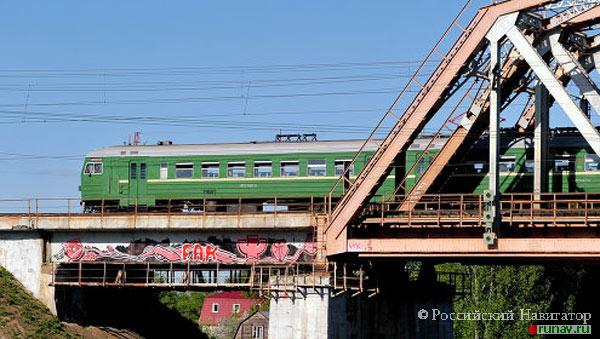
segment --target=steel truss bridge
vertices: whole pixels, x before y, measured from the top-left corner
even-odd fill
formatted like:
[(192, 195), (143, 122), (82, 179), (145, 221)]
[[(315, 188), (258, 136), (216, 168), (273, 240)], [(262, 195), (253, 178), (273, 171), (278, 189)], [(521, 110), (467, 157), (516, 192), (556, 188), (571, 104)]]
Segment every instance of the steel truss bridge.
[[(287, 262), (289, 244), (272, 251), (272, 265), (249, 261), (237, 266), (217, 261), (210, 264), (178, 260), (170, 262), (137, 262), (127, 259), (99, 262), (88, 261), (79, 251), (86, 251), (92, 257), (113, 255), (112, 248), (103, 251), (74, 246), (71, 261), (59, 262), (47, 259), (53, 273), (52, 284), (70, 286), (132, 286), (190, 288), (249, 288), (267, 292), (299, 293), (306, 288), (333, 288), (340, 291), (377, 293), (375, 261), (433, 258), (447, 260), (521, 258), (594, 260), (600, 258), (600, 192), (547, 193), (549, 152), (548, 147), (550, 106), (560, 108), (595, 154), (600, 155), (600, 133), (590, 120), (586, 107), (600, 114), (600, 91), (589, 73), (600, 70), (600, 1), (509, 0), (494, 3), (477, 9), (469, 0), (448, 27), (358, 151), (352, 162), (363, 157), (368, 144), (376, 144), (376, 151), (356, 178), (351, 181), (348, 166), (331, 191), (345, 191), (340, 199), (330, 195), (312, 199), (310, 203), (245, 213), (243, 203), (218, 213), (198, 205), (183, 214), (179, 206), (170, 206), (164, 211), (148, 213), (136, 208), (134, 212), (82, 214), (74, 200), (64, 202), (62, 213), (47, 210), (56, 202), (47, 200), (18, 201), (25, 210), (1, 216), (0, 230), (55, 232), (173, 232), (278, 232), (276, 238), (297, 229), (311, 235), (310, 240), (293, 242), (309, 253), (315, 243), (316, 251), (309, 263)], [(517, 109), (521, 112), (513, 130), (533, 134), (534, 155), (533, 188), (531, 192), (501, 194), (499, 188), (501, 145), (509, 137), (501, 133), (502, 112)], [(467, 162), (473, 144), (483, 136), (489, 140), (488, 190), (483, 194), (445, 190), (446, 181), (454, 174), (451, 164)], [(426, 126), (436, 125), (437, 131), (413, 166), (408, 168), (402, 162), (404, 153)], [(378, 197), (376, 191), (394, 170), (396, 190), (392, 196)], [(407, 185), (408, 177), (415, 177), (418, 165), (425, 156), (432, 159), (414, 185)], [(527, 105), (517, 105), (518, 98), (526, 98)], [(442, 139), (447, 139), (439, 150), (432, 152)], [(455, 285), (458, 277), (445, 278)], [(260, 240), (249, 244), (260, 248)]]
[[(516, 0), (497, 2), (479, 9), (470, 17), (472, 1), (466, 3), (382, 118), (353, 160), (358, 159), (368, 144), (376, 144), (377, 150), (354, 182), (343, 174), (336, 185), (345, 189), (344, 197), (329, 206), (327, 224), (323, 227), (328, 258), (441, 257), (600, 257), (598, 194), (590, 193), (551, 194), (547, 192), (548, 168), (549, 108), (554, 104), (566, 115), (594, 153), (600, 156), (600, 134), (587, 115), (586, 106), (600, 114), (600, 92), (589, 73), (600, 68), (598, 24), (600, 20), (599, 1), (563, 1)], [(500, 142), (511, 143), (500, 131), (501, 113), (510, 110), (521, 112), (514, 129), (520, 132), (533, 134), (534, 162), (534, 183), (532, 192), (501, 194), (499, 190)], [(472, 144), (483, 136), (489, 139), (488, 191), (479, 196), (457, 191), (445, 192), (445, 184), (454, 171), (449, 164), (467, 161)], [(421, 132), (438, 121), (439, 129), (413, 166), (408, 168), (401, 161), (403, 154)], [(389, 174), (395, 170), (396, 194), (373, 204), (375, 193)], [(432, 160), (413, 186), (406, 186), (408, 176), (414, 176), (421, 158), (428, 156)], [(431, 152), (436, 140), (451, 135), (438, 152)], [(519, 97), (525, 98), (527, 103), (524, 108), (516, 104)], [(406, 96), (412, 92), (418, 93), (413, 99)]]

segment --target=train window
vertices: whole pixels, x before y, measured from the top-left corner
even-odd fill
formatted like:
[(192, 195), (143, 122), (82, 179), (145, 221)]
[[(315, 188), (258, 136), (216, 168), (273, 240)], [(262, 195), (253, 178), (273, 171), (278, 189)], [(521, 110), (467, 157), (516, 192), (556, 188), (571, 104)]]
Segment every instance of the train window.
[(344, 174), (345, 168), (347, 167), (349, 168), (348, 173), (349, 177), (354, 175), (354, 165), (351, 160), (347, 159), (349, 160), (335, 160), (335, 172), (336, 176), (340, 176)]
[(244, 162), (229, 162), (227, 168), (228, 169), (227, 173), (228, 177), (239, 178), (241, 177), (245, 177), (245, 170), (246, 170)]
[(502, 172), (513, 172), (515, 168), (516, 158), (515, 156), (501, 156), (500, 159), (498, 166), (499, 164), (499, 171)]
[(141, 163), (140, 166), (140, 179), (146, 179), (147, 174), (146, 163)]
[(528, 173), (533, 173), (535, 165), (534, 164), (534, 160), (526, 160), (525, 163), (525, 172)]
[(175, 170), (175, 177), (178, 178), (182, 178), (184, 179), (193, 177), (193, 163), (176, 163)]
[(476, 173), (484, 173), (484, 172), (486, 168), (486, 163), (482, 161), (478, 161), (480, 162), (473, 162), (473, 169), (474, 169)]
[(418, 161), (417, 171), (417, 175), (421, 175), (425, 172), (429, 165), (431, 161), (431, 157), (427, 155), (423, 155), (425, 156), (419, 158)]
[(282, 177), (291, 176), (298, 176), (299, 174), (299, 161), (282, 161), (281, 164), (281, 175)]
[(569, 159), (562, 159), (558, 158), (560, 159), (555, 159), (554, 164), (554, 171), (556, 172), (569, 171), (569, 167), (570, 163)]
[(201, 164), (201, 176), (204, 178), (218, 178), (219, 176), (219, 163), (217, 162), (206, 162)]
[(160, 166), (160, 179), (163, 180), (169, 179), (168, 178), (168, 163), (161, 163)]
[(600, 171), (600, 158), (598, 155), (592, 154), (587, 154), (585, 158), (585, 166), (584, 170), (587, 172), (596, 172)]
[(257, 177), (272, 177), (272, 162), (268, 161), (257, 161), (255, 162), (254, 163), (254, 176)]
[(130, 179), (137, 179), (137, 164), (135, 163), (130, 163)]
[(84, 168), (84, 174), (89, 175), (101, 175), (103, 172), (103, 163), (101, 162), (87, 162)]
[(308, 176), (326, 176), (326, 160), (309, 160), (308, 163)]

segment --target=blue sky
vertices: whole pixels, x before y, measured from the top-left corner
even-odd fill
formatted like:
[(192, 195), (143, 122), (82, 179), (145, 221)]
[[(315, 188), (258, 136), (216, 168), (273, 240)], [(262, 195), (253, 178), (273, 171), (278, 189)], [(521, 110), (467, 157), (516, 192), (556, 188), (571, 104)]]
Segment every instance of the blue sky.
[(77, 197), (82, 155), (96, 147), (121, 144), (135, 131), (142, 131), (142, 142), (153, 143), (160, 139), (170, 139), (177, 143), (200, 143), (259, 140), (272, 140), (279, 129), (291, 133), (316, 131), (321, 139), (364, 138), (462, 5), (462, 1), (423, 0), (419, 1), (306, 1), (300, 2), (278, 1), (58, 1), (0, 2), (0, 38), (2, 45), (0, 76), (0, 164), (1, 197)]

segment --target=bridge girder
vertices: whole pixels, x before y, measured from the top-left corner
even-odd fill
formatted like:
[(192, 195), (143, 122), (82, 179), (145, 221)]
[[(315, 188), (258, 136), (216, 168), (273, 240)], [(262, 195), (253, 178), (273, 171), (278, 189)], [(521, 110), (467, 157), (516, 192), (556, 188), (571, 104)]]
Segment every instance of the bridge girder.
[[(514, 52), (502, 54), (501, 45), (512, 46), (518, 53), (518, 57), (546, 88), (585, 138), (596, 153), (600, 155), (600, 135), (566, 90), (566, 80), (558, 78), (547, 63), (554, 59), (565, 76), (575, 82), (595, 109), (600, 108), (600, 96), (597, 88), (587, 73), (589, 66), (582, 66), (577, 57), (571, 54), (558, 39), (564, 30), (581, 30), (596, 24), (600, 16), (600, 5), (596, 3), (553, 8), (568, 8), (548, 19), (543, 20), (533, 14), (548, 10), (548, 5), (558, 1), (522, 1), (512, 0), (483, 7), (478, 12), (425, 84), (418, 83), (420, 91), (403, 115), (398, 118), (394, 126), (383, 141), (378, 142), (378, 149), (329, 215), (329, 223), (325, 231), (327, 243), (327, 255), (333, 255), (348, 252), (348, 225), (360, 223), (359, 214), (390, 172), (395, 157), (406, 149), (422, 129), (448, 100), (449, 89), (466, 77), (475, 77), (487, 70), (490, 74), (488, 85), (491, 89), (479, 93), (479, 98), (474, 100), (475, 107), (471, 106), (471, 121), (466, 114), (454, 135), (458, 136), (458, 142), (452, 142), (452, 136), (445, 146), (451, 146), (446, 152), (443, 148), (434, 158), (431, 165), (440, 166), (434, 173), (439, 176), (441, 166), (446, 165), (462, 145), (461, 141), (478, 137), (470, 129), (478, 119), (484, 106), (492, 113), (491, 126), (490, 133), (499, 130), (499, 112), (503, 109), (502, 100), (507, 100), (506, 106), (523, 90), (523, 85), (510, 87), (511, 95), (501, 99), (494, 87), (504, 80), (497, 75), (504, 74), (495, 64), (506, 65), (510, 57), (514, 59)], [(412, 210), (413, 201), (418, 201), (432, 184), (421, 180), (414, 186), (419, 192), (409, 192), (403, 198), (405, 203), (399, 205), (399, 210)], [(478, 70), (467, 73), (464, 68), (455, 65), (465, 65), (486, 48), (491, 55), (490, 63), (481, 63)], [(499, 148), (490, 146), (490, 167), (499, 160)], [(490, 187), (497, 187), (498, 171), (491, 170)], [(382, 121), (389, 116), (399, 99), (398, 97)], [(463, 11), (448, 30), (457, 25), (462, 28), (458, 23)], [(366, 143), (373, 141), (373, 136), (382, 124), (381, 122)], [(439, 54), (439, 42), (432, 51)], [(498, 191), (492, 189), (492, 196), (496, 197)], [(474, 132), (483, 133), (481, 127)], [(447, 66), (453, 63), (454, 69)], [(498, 141), (499, 136), (490, 142)], [(442, 159), (437, 164), (435, 159)]]

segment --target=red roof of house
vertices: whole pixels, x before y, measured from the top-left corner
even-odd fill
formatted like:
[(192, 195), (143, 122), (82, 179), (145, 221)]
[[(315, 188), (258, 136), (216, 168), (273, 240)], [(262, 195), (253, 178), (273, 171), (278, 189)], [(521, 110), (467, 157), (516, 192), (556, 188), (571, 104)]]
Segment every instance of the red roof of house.
[(206, 300), (211, 299), (247, 299), (243, 294), (241, 291), (225, 291), (227, 292), (222, 292), (208, 296), (204, 299)]
[[(234, 306), (235, 304), (239, 305), (239, 314), (241, 315), (249, 311), (256, 302), (255, 300), (245, 297), (241, 291), (229, 291), (227, 292), (223, 292), (212, 295), (205, 298), (200, 315), (199, 322), (204, 325), (216, 325), (222, 320), (231, 316), (234, 314)], [(214, 304), (218, 305), (216, 313), (213, 309)]]

